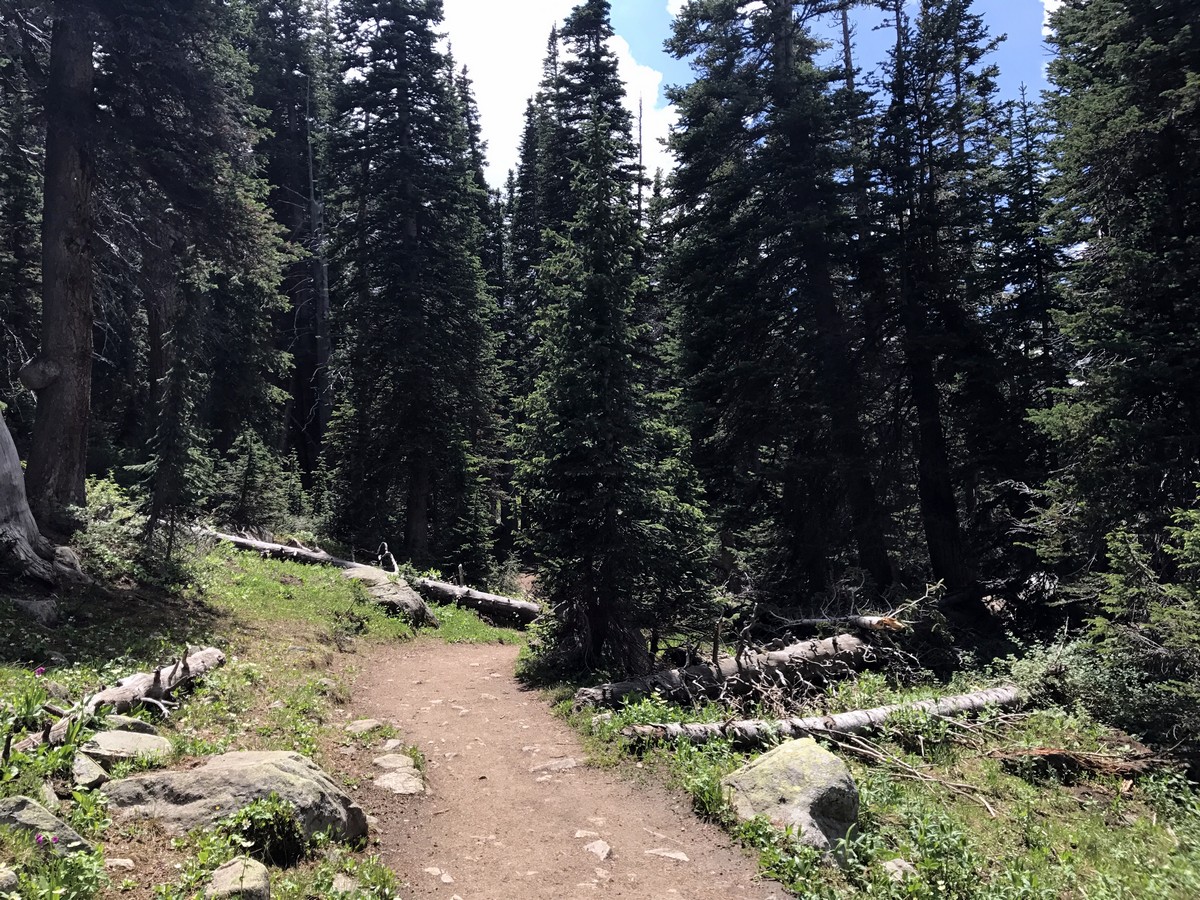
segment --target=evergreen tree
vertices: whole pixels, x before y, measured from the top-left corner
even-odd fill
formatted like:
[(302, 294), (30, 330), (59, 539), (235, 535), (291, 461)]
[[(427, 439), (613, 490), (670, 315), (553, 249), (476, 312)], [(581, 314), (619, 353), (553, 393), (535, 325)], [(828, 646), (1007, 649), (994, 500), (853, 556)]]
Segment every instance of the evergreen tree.
[(1070, 345), (1071, 388), (1060, 393), (1060, 403), (1037, 419), (1057, 443), (1063, 468), (1051, 495), (1061, 510), (1074, 510), (1065, 528), (1072, 560), (1077, 564), (1102, 554), (1106, 535), (1124, 521), (1132, 531), (1159, 539), (1175, 508), (1190, 506), (1200, 474), (1200, 307), (1200, 261), (1194, 252), (1200, 225), (1200, 36), (1194, 5), (1182, 0), (1153, 4), (1072, 0), (1052, 18), (1052, 42), (1059, 52), (1048, 71), (1054, 87), (1047, 102), (1058, 133), (1051, 148), (1061, 170), (1056, 192), (1061, 196), (1062, 244), (1070, 249), (1062, 322)]
[(339, 370), (344, 392), (335, 423), (333, 523), (341, 534), (366, 545), (401, 529), (405, 556), (419, 563), (459, 561), (447, 557), (470, 532), (472, 546), (487, 554), (484, 448), (492, 410), (490, 391), (494, 381), (494, 349), (491, 334), (492, 305), (480, 260), (482, 197), (465, 109), (434, 29), (441, 19), (440, 1), (354, 2), (341, 5), (345, 65), (357, 73), (343, 85), (339, 102), (338, 155), (344, 219), (339, 255), (342, 331)]

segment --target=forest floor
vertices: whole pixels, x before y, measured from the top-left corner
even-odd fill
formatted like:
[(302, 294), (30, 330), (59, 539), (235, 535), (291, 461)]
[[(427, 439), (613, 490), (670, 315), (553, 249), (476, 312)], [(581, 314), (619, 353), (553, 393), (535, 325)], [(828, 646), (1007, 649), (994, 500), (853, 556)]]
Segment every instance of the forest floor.
[[(428, 794), (411, 798), (393, 798), (377, 788), (359, 799), (380, 821), (376, 833), (382, 861), (410, 880), (404, 896), (448, 900), (522, 900), (603, 896), (661, 900), (761, 900), (786, 896), (780, 887), (759, 881), (755, 862), (717, 826), (697, 820), (685, 795), (672, 793), (642, 769), (620, 771), (586, 765), (587, 752), (577, 732), (552, 713), (545, 698), (522, 687), (513, 676), (519, 648), (492, 644), (446, 645), (431, 635), (399, 648), (373, 648), (355, 687), (349, 708), (355, 716), (389, 722), (424, 756)], [(366, 773), (376, 752), (364, 747), (355, 757)], [(604, 860), (586, 847), (601, 840), (612, 848)]]

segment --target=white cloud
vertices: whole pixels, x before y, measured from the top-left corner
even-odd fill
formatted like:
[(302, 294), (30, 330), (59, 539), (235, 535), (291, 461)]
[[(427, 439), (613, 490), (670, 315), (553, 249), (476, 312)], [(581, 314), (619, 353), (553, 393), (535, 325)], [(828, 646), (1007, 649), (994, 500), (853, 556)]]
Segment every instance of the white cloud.
[[(516, 167), (526, 101), (537, 89), (549, 31), (569, 14), (579, 0), (521, 0), (520, 4), (501, 3), (490, 0), (444, 0), (445, 30), (458, 66), (467, 65), (480, 111), (483, 137), (488, 143), (488, 180), (494, 186), (502, 186), (509, 169)], [(636, 63), (627, 41), (618, 35), (611, 44), (627, 87), (627, 104), (636, 117), (639, 94), (642, 98), (646, 165), (651, 174), (657, 165), (669, 169), (670, 159), (657, 140), (666, 136), (675, 117), (674, 107), (663, 107), (659, 97), (664, 75), (655, 69)]]
[(673, 16), (678, 16), (687, 4), (688, 0), (667, 0), (667, 11)]
[(1042, 33), (1048, 37), (1051, 33), (1051, 29), (1049, 23), (1050, 17), (1055, 11), (1061, 7), (1063, 0), (1042, 0), (1042, 3), (1044, 11)]

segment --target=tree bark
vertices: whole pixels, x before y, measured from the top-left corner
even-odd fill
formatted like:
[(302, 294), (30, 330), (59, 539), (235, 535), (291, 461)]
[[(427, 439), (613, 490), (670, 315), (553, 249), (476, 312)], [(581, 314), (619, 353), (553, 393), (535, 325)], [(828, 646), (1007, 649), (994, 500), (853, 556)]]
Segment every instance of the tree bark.
[(226, 662), (225, 654), (217, 648), (204, 648), (191, 653), (190, 648), (183, 657), (148, 673), (136, 673), (120, 680), (114, 685), (95, 693), (83, 703), (81, 712), (63, 717), (49, 729), (30, 736), (13, 746), (13, 750), (23, 753), (43, 743), (58, 744), (63, 743), (70, 725), (77, 719), (94, 715), (103, 707), (109, 707), (112, 713), (122, 714), (147, 703), (161, 708), (175, 690), (219, 667)]
[(803, 641), (778, 650), (739, 657), (726, 657), (715, 663), (670, 670), (628, 681), (604, 684), (578, 690), (574, 699), (575, 709), (597, 706), (619, 707), (623, 701), (637, 699), (656, 693), (673, 702), (686, 703), (728, 695), (742, 696), (755, 693), (763, 678), (771, 678), (772, 684), (827, 680), (829, 672), (857, 670), (868, 661), (870, 647), (863, 641), (849, 633), (826, 639)]
[(27, 501), (24, 479), (17, 451), (2, 414), (0, 414), (0, 571), (32, 579), (53, 587), (67, 580), (84, 580), (72, 553), (64, 548), (56, 548), (41, 535)]
[(90, 412), (93, 341), (93, 288), (92, 249), (94, 226), (92, 199), (94, 176), (90, 147), (93, 113), (93, 40), (88, 15), (61, 11), (53, 26), (46, 103), (47, 130), (45, 163), (42, 258), (43, 300), (40, 354), (21, 371), (22, 382), (37, 395), (38, 403), (32, 436), (27, 482), (31, 510), (43, 527), (56, 530), (74, 530), (67, 508), (85, 505), (85, 468)]
[(945, 716), (978, 711), (989, 706), (1010, 708), (1021, 702), (1019, 689), (1012, 684), (971, 693), (909, 703), (892, 705), (834, 715), (776, 720), (745, 720), (720, 723), (679, 723), (636, 725), (621, 730), (623, 736), (642, 741), (663, 740), (680, 740), (699, 745), (718, 738), (727, 738), (740, 747), (761, 747), (781, 738), (796, 738), (825, 732), (839, 734), (863, 734), (877, 730), (895, 711), (926, 712), (932, 715)]

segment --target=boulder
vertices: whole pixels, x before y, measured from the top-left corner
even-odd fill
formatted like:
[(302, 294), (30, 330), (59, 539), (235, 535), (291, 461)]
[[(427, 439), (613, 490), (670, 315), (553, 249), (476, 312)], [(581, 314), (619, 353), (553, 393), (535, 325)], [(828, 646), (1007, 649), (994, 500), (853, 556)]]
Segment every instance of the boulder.
[(56, 817), (33, 799), (25, 796), (17, 796), (0, 800), (0, 826), (5, 826), (32, 834), (36, 838), (42, 836), (38, 844), (60, 856), (78, 852), (91, 852), (92, 846), (67, 824)]
[(158, 764), (164, 763), (172, 751), (171, 742), (166, 738), (157, 735), (121, 730), (111, 730), (97, 733), (80, 748), (88, 755), (105, 767), (111, 767), (115, 762), (139, 759)]
[(92, 789), (100, 786), (110, 779), (107, 773), (97, 762), (81, 752), (76, 754), (73, 763), (72, 772), (74, 784), (79, 788)]
[(311, 760), (295, 752), (262, 751), (258, 752), (232, 752), (210, 758), (203, 766), (184, 771), (159, 771), (111, 782), (102, 789), (118, 815), (157, 819), (177, 834), (212, 823), (273, 792), (296, 808), (298, 818), (307, 838), (328, 830), (336, 840), (353, 841), (367, 835), (366, 813)]
[(5, 867), (0, 866), (0, 891), (16, 891), (19, 886), (19, 879), (15, 872)]
[(130, 716), (112, 714), (104, 717), (105, 726), (110, 730), (133, 732), (150, 735), (157, 735), (158, 731), (152, 724)]
[(238, 857), (216, 869), (204, 896), (210, 900), (270, 900), (270, 882), (268, 870), (260, 863), (246, 857)]
[(827, 852), (835, 848), (838, 841), (845, 838), (857, 818), (859, 801), (857, 789), (845, 764), (809, 737), (785, 742), (722, 780), (738, 818), (744, 821), (762, 816), (781, 829), (791, 826), (802, 843)]

